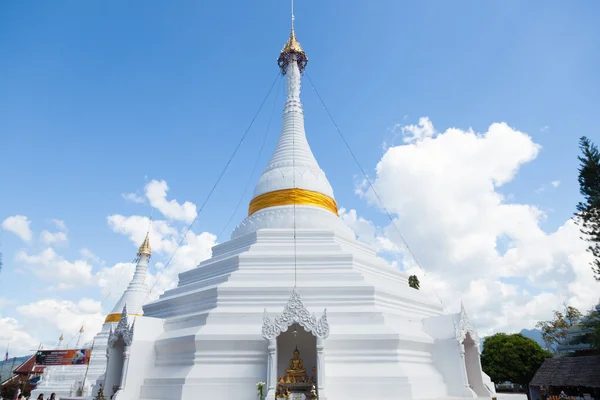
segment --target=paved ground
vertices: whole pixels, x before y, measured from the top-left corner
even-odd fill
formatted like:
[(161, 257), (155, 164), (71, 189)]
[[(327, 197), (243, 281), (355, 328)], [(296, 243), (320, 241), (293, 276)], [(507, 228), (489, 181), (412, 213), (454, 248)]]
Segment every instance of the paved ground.
[(497, 396), (496, 396), (498, 400), (527, 400), (527, 395), (524, 393), (497, 393)]

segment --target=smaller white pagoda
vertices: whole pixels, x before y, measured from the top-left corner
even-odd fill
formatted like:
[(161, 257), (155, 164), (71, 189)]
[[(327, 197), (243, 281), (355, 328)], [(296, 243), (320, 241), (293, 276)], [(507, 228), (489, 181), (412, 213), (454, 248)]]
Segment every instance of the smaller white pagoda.
[[(147, 299), (149, 291), (146, 281), (148, 265), (151, 255), (151, 250), (148, 233), (137, 253), (137, 263), (133, 277), (128, 286), (105, 320), (101, 330), (94, 338), (91, 343), (87, 343), (82, 347), (91, 351), (89, 365), (47, 366), (38, 385), (31, 395), (35, 399), (42, 393), (46, 398), (55, 393), (57, 399), (71, 399), (92, 398), (97, 396), (106, 379), (107, 353), (111, 333), (118, 329), (119, 323), (123, 318), (140, 316), (143, 314), (142, 305)], [(58, 349), (62, 349), (62, 334), (59, 341)], [(84, 332), (82, 327), (80, 334)]]

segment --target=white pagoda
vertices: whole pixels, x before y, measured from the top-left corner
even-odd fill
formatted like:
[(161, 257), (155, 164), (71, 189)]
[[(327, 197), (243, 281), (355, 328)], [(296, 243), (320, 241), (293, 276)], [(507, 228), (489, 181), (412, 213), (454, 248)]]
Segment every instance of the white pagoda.
[[(107, 352), (110, 333), (117, 329), (119, 322), (124, 314), (133, 317), (142, 316), (142, 305), (146, 301), (149, 292), (146, 283), (148, 264), (151, 254), (149, 236), (147, 235), (137, 253), (137, 263), (133, 277), (127, 288), (113, 308), (112, 312), (107, 316), (101, 330), (94, 338), (92, 342), (84, 345), (84, 349), (91, 352), (89, 365), (46, 366), (43, 375), (36, 388), (31, 395), (36, 399), (40, 393), (49, 398), (51, 393), (55, 393), (58, 399), (79, 398), (84, 397), (91, 398), (96, 396), (100, 388), (99, 384), (104, 382), (107, 363)], [(63, 335), (61, 335), (57, 349), (62, 349), (61, 344)], [(80, 337), (83, 332), (83, 326), (80, 331)], [(78, 342), (75, 348), (78, 348)]]
[(248, 215), (233, 232), (231, 240), (213, 247), (212, 257), (193, 269), (180, 274), (178, 286), (144, 307), (144, 316), (136, 318), (135, 327), (123, 318), (111, 336), (104, 396), (117, 400), (149, 399), (162, 400), (253, 400), (257, 398), (257, 382), (266, 382), (263, 393), (268, 400), (278, 398), (336, 400), (490, 398), (494, 395), (494, 385), (481, 369), (478, 337), (463, 308), (459, 314), (443, 315), (442, 305), (421, 291), (409, 287), (407, 274), (378, 258), (372, 247), (360, 242), (339, 217), (332, 187), (315, 159), (306, 139), (300, 93), (301, 75), (308, 62), (292, 28), (291, 35), (280, 55), (278, 64), (287, 80), (287, 93), (279, 142), (255, 188)]

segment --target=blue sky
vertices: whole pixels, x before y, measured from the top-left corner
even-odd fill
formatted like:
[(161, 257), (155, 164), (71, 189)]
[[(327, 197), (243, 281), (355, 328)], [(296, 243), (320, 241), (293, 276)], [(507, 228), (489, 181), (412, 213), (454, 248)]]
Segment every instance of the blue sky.
[[(23, 248), (32, 256), (48, 247), (35, 237), (43, 230), (57, 231), (50, 220), (59, 219), (67, 225), (68, 242), (56, 246), (55, 251), (67, 260), (77, 260), (85, 247), (102, 259), (93, 269), (131, 261), (136, 250), (132, 241), (110, 228), (106, 218), (113, 214), (149, 216), (150, 206), (126, 201), (121, 194), (142, 192), (151, 179), (165, 180), (169, 185), (168, 199), (202, 204), (219, 173), (252, 118), (277, 73), (276, 58), (289, 33), (289, 1), (250, 2), (107, 2), (5, 2), (0, 5), (0, 116), (0, 222), (13, 215), (27, 215), (35, 238), (27, 244), (7, 230), (2, 231), (3, 270), (0, 274), (0, 317), (16, 319), (33, 337), (50, 342), (60, 327), (27, 323), (16, 307), (50, 298), (73, 302), (84, 296), (102, 300), (98, 288), (83, 287), (66, 290), (47, 290), (48, 282), (25, 271), (15, 254)], [(596, 1), (497, 2), (296, 1), (296, 32), (310, 59), (307, 71), (364, 168), (372, 175), (388, 146), (404, 145), (402, 137), (394, 134), (394, 125), (417, 124), (420, 117), (428, 117), (440, 132), (452, 127), (484, 133), (493, 122), (505, 122), (511, 127), (527, 134), (542, 148), (534, 160), (519, 166), (516, 178), (497, 189), (508, 201), (535, 206), (547, 214), (540, 225), (548, 234), (566, 223), (579, 199), (577, 180), (577, 139), (584, 134), (599, 142), (596, 126), (600, 96), (600, 28), (597, 23), (600, 7)], [(385, 216), (355, 192), (360, 173), (305, 78), (302, 93), (308, 138), (314, 153), (334, 188), (337, 202), (380, 227), (386, 224)], [(259, 165), (260, 172), (275, 147), (285, 87), (280, 80), (267, 102), (237, 157), (194, 226), (194, 231), (220, 232), (240, 197), (275, 104), (273, 121)], [(245, 216), (250, 189), (228, 232)]]

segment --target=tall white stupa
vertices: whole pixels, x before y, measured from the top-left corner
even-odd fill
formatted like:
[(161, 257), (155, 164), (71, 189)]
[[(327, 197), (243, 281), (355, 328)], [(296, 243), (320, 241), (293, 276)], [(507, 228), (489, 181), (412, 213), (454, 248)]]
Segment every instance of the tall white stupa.
[[(31, 395), (35, 398), (42, 392), (46, 398), (52, 393), (56, 393), (57, 399), (79, 398), (96, 396), (100, 383), (103, 383), (107, 362), (107, 351), (110, 332), (116, 329), (122, 317), (123, 310), (127, 309), (127, 315), (131, 317), (141, 316), (143, 312), (142, 306), (147, 297), (149, 292), (146, 282), (148, 265), (151, 253), (148, 233), (137, 253), (137, 263), (133, 277), (128, 286), (110, 313), (106, 318), (101, 330), (94, 338), (92, 342), (86, 344), (82, 347), (91, 352), (88, 365), (47, 366), (38, 385)], [(62, 349), (61, 345), (63, 336), (61, 333), (58, 349)], [(80, 337), (83, 332), (83, 326), (80, 330)]]
[(268, 400), (288, 395), (297, 399), (314, 398), (336, 400), (492, 398), (495, 386), (481, 370), (478, 337), (463, 308), (459, 314), (443, 315), (443, 305), (423, 292), (409, 287), (407, 274), (379, 259), (371, 247), (356, 240), (354, 233), (340, 220), (332, 188), (312, 153), (306, 138), (300, 94), (301, 75), (308, 59), (296, 38), (293, 28), (277, 63), (287, 81), (287, 93), (279, 142), (255, 189), (248, 215), (233, 232), (231, 240), (213, 247), (212, 257), (195, 268), (180, 274), (178, 286), (144, 307), (144, 316), (136, 318), (135, 325), (123, 318), (111, 336), (105, 395), (115, 400), (168, 399), (252, 400), (257, 398), (257, 382), (267, 382), (263, 393)]

